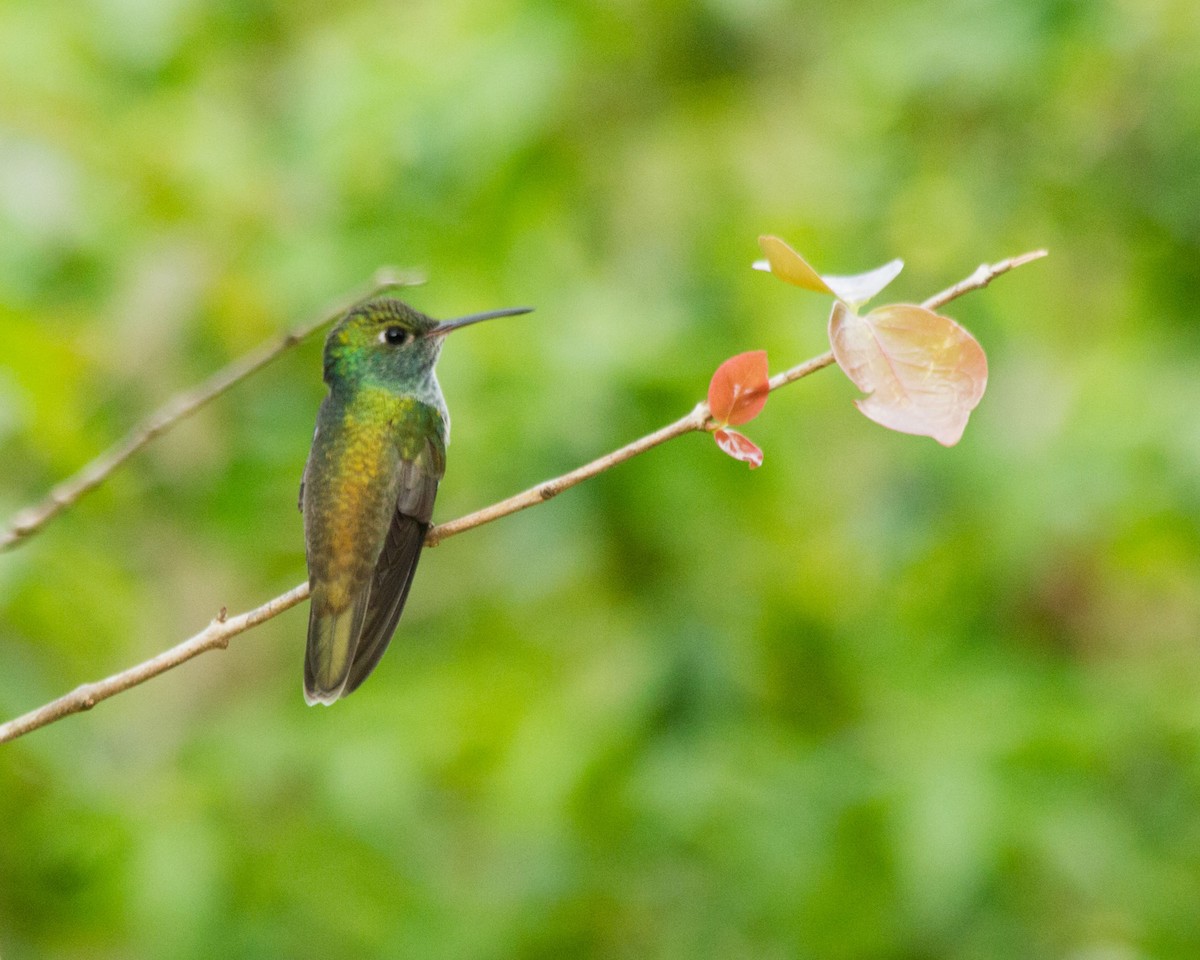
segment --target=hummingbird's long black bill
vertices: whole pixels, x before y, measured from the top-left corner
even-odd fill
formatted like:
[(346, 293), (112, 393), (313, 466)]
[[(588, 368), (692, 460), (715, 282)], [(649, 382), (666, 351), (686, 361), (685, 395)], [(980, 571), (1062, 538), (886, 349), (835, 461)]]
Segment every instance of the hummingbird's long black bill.
[(487, 320), (504, 317), (525, 314), (533, 311), (533, 307), (519, 307), (517, 308), (507, 308), (470, 315), (442, 322), (430, 330), (426, 336), (435, 337), (442, 336), (452, 331), (468, 325)]

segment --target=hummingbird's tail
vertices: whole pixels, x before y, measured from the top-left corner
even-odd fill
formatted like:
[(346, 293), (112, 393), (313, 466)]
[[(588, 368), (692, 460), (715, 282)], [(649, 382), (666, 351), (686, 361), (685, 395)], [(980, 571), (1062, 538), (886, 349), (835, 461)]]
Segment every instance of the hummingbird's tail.
[(343, 695), (355, 656), (367, 610), (371, 590), (369, 581), (351, 604), (341, 611), (333, 612), (320, 599), (318, 586), (314, 585), (314, 594), (311, 606), (305, 664), (305, 700), (310, 705), (318, 703), (330, 705)]

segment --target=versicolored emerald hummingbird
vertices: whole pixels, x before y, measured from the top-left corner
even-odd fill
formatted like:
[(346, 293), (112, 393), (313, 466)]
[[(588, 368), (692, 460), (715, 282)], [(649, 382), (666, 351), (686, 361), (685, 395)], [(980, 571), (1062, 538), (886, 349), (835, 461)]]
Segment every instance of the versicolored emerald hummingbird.
[(439, 323), (398, 300), (380, 296), (353, 307), (330, 331), (324, 349), (324, 380), (329, 389), (319, 409), (313, 443), (301, 482), (300, 507), (303, 512), (311, 599), (304, 681), (306, 702), (329, 704), (354, 691), (376, 667), (395, 629), (407, 597), (431, 518), (439, 481), (444, 474), (450, 419), (434, 370), (446, 333), (479, 321), (529, 312), (530, 308), (503, 309)]

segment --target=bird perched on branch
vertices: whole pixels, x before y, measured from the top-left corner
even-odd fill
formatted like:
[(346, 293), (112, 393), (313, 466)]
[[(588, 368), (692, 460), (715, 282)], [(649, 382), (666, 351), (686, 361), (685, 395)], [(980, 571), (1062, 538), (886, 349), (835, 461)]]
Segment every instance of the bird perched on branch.
[(330, 704), (354, 691), (379, 663), (401, 616), (430, 522), (440, 479), (444, 473), (450, 419), (434, 369), (447, 333), (478, 321), (530, 312), (526, 307), (476, 314), (440, 323), (392, 297), (376, 297), (351, 308), (330, 331), (324, 349), (324, 380), (330, 390), (320, 405), (313, 442), (300, 488), (300, 507), (303, 511), (311, 600), (304, 678), (306, 702)]

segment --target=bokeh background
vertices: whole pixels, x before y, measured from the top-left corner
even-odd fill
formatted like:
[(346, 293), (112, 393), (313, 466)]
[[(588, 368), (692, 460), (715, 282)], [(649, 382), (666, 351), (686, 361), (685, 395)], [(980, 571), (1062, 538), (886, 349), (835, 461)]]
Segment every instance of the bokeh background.
[[(776, 371), (824, 350), (825, 303), (749, 268), (760, 232), (780, 233), (826, 272), (853, 273), (900, 255), (909, 266), (887, 295), (917, 301), (999, 258), (1045, 245), (1052, 256), (952, 305), (990, 354), (991, 386), (958, 448), (887, 432), (856, 413), (853, 386), (833, 369), (779, 392), (748, 431), (767, 453), (754, 474), (698, 434), (676, 441), (537, 508), (448, 542), (425, 556), (397, 641), (362, 692), (330, 710), (305, 708), (300, 681), (306, 610), (301, 607), (156, 681), (0, 750), (0, 957), (31, 958), (1052, 958), (1122, 960), (1200, 957), (1200, 6), (1192, 0), (928, 0), (921, 2), (418, 0), (331, 4), (269, 0), (12, 0), (0, 4), (0, 516), (32, 502), (174, 393), (358, 287), (382, 264), (424, 268), (430, 281), (409, 299), (437, 317), (531, 302), (538, 312), (454, 336), (440, 366), (455, 432), (437, 516), (448, 520), (575, 466), (689, 411), (721, 359), (765, 347)], [(251, 608), (305, 577), (296, 490), (322, 388), (318, 337), (215, 402), (21, 549), (0, 556), (0, 711), (5, 719), (177, 643), (217, 613)]]

